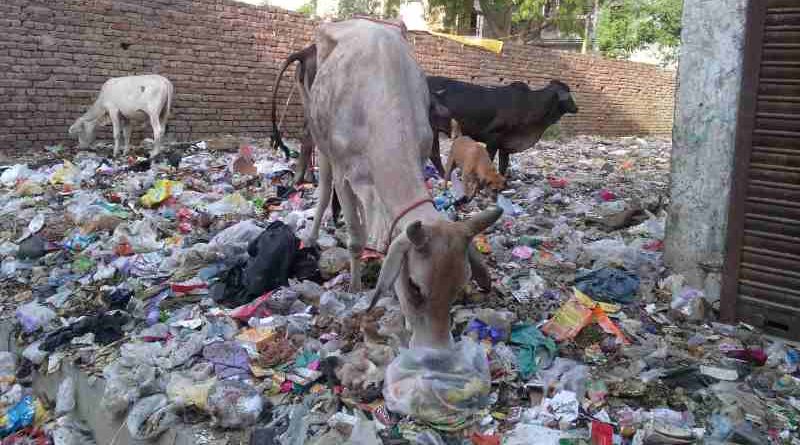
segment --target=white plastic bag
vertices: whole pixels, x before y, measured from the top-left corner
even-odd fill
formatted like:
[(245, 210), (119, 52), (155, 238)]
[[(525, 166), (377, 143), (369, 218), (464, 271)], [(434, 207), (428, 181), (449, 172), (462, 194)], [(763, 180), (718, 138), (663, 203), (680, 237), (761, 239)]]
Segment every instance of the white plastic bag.
[(491, 382), (486, 354), (480, 345), (469, 339), (464, 339), (449, 350), (426, 348), (419, 348), (402, 350), (399, 355), (389, 366), (386, 373), (383, 392), (387, 407), (390, 411), (402, 413), (432, 424), (442, 430), (455, 430), (460, 429), (473, 420), (476, 413), (488, 405)]
[(76, 404), (75, 397), (75, 383), (73, 377), (68, 377), (63, 380), (59, 386), (56, 401), (55, 413), (58, 418), (74, 410)]

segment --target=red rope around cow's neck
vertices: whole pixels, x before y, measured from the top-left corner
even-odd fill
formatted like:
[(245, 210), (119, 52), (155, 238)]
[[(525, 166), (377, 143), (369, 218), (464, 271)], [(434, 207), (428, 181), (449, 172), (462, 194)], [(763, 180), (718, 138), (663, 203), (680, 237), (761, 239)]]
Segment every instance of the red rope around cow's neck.
[(386, 254), (393, 239), (393, 233), (395, 228), (400, 219), (416, 208), (426, 203), (434, 204), (433, 199), (429, 198), (424, 198), (416, 201), (406, 208), (396, 216), (392, 222), (390, 229), (388, 233), (386, 247), (382, 253), (385, 255)]

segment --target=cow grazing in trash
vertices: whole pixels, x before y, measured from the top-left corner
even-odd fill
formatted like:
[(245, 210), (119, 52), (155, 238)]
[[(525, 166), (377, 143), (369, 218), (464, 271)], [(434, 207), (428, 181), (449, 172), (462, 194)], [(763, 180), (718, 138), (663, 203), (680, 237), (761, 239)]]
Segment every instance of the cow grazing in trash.
[(434, 208), (423, 178), (423, 163), (430, 153), (432, 136), (428, 112), (430, 101), (424, 75), (414, 59), (401, 27), (357, 19), (320, 25), (316, 37), (318, 68), (313, 88), (307, 91), (306, 115), (319, 150), (320, 196), (308, 242), (313, 243), (318, 237), (321, 218), (330, 201), (333, 184), (336, 188), (348, 228), (351, 259), (351, 290), (360, 289), (360, 256), (369, 236), (390, 243), (369, 308), (393, 286), (412, 332), (411, 346), (448, 347), (451, 343), (449, 312), (451, 300), (472, 275), (484, 287), (490, 287), (490, 278), (470, 240), (498, 219), (503, 211), (493, 207), (463, 222), (450, 222)]
[(153, 158), (160, 153), (161, 140), (166, 130), (166, 123), (174, 96), (174, 87), (168, 79), (159, 75), (138, 75), (108, 79), (103, 85), (97, 98), (93, 104), (69, 129), (69, 134), (78, 137), (81, 148), (88, 148), (95, 140), (96, 127), (111, 122), (113, 127), (114, 143), (114, 158), (121, 153), (127, 154), (130, 141), (132, 120), (148, 119), (152, 128), (154, 145), (150, 154)]
[[(462, 126), (463, 133), (477, 141), (485, 143), (492, 161), (499, 150), (499, 172), (505, 176), (510, 154), (524, 151), (536, 144), (548, 127), (558, 122), (564, 114), (574, 114), (579, 111), (571, 94), (569, 86), (559, 80), (552, 80), (544, 89), (532, 90), (524, 82), (514, 82), (506, 86), (494, 87), (485, 87), (443, 77), (429, 76), (427, 80), (431, 95), (437, 100), (437, 106), (433, 110), (431, 120), (436, 132), (450, 133), (451, 118), (457, 120)], [(439, 157), (438, 138), (434, 138), (433, 157)]]

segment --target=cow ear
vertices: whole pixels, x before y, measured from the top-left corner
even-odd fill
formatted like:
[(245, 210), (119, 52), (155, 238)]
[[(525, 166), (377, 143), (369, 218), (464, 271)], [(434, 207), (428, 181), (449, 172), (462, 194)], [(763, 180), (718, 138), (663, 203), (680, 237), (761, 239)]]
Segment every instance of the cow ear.
[(429, 241), (430, 237), (428, 232), (422, 225), (421, 221), (416, 221), (407, 226), (406, 231), (406, 235), (409, 240), (413, 244), (416, 249), (424, 249), (427, 245)]
[(407, 253), (412, 245), (405, 233), (401, 233), (391, 244), (381, 267), (376, 288), (372, 295), (370, 304), (366, 312), (371, 311), (377, 302), (394, 284), (401, 270), (407, 259)]

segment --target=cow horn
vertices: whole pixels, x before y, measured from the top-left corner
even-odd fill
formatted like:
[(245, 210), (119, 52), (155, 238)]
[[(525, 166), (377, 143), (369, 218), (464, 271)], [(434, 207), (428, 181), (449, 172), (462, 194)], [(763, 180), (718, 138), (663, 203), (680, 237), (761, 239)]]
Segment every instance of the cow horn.
[(412, 244), (406, 234), (402, 233), (391, 244), (381, 267), (376, 288), (372, 295), (371, 301), (369, 306), (367, 312), (371, 311), (377, 302), (394, 284), (406, 259), (406, 255)]
[(462, 223), (466, 229), (469, 237), (473, 237), (481, 232), (490, 226), (502, 215), (503, 211), (502, 209), (496, 206), (492, 206), (467, 220)]
[(491, 289), (491, 278), (489, 273), (482, 261), (481, 255), (473, 244), (470, 241), (468, 249), (468, 257), (472, 273), (472, 277), (484, 291)]

